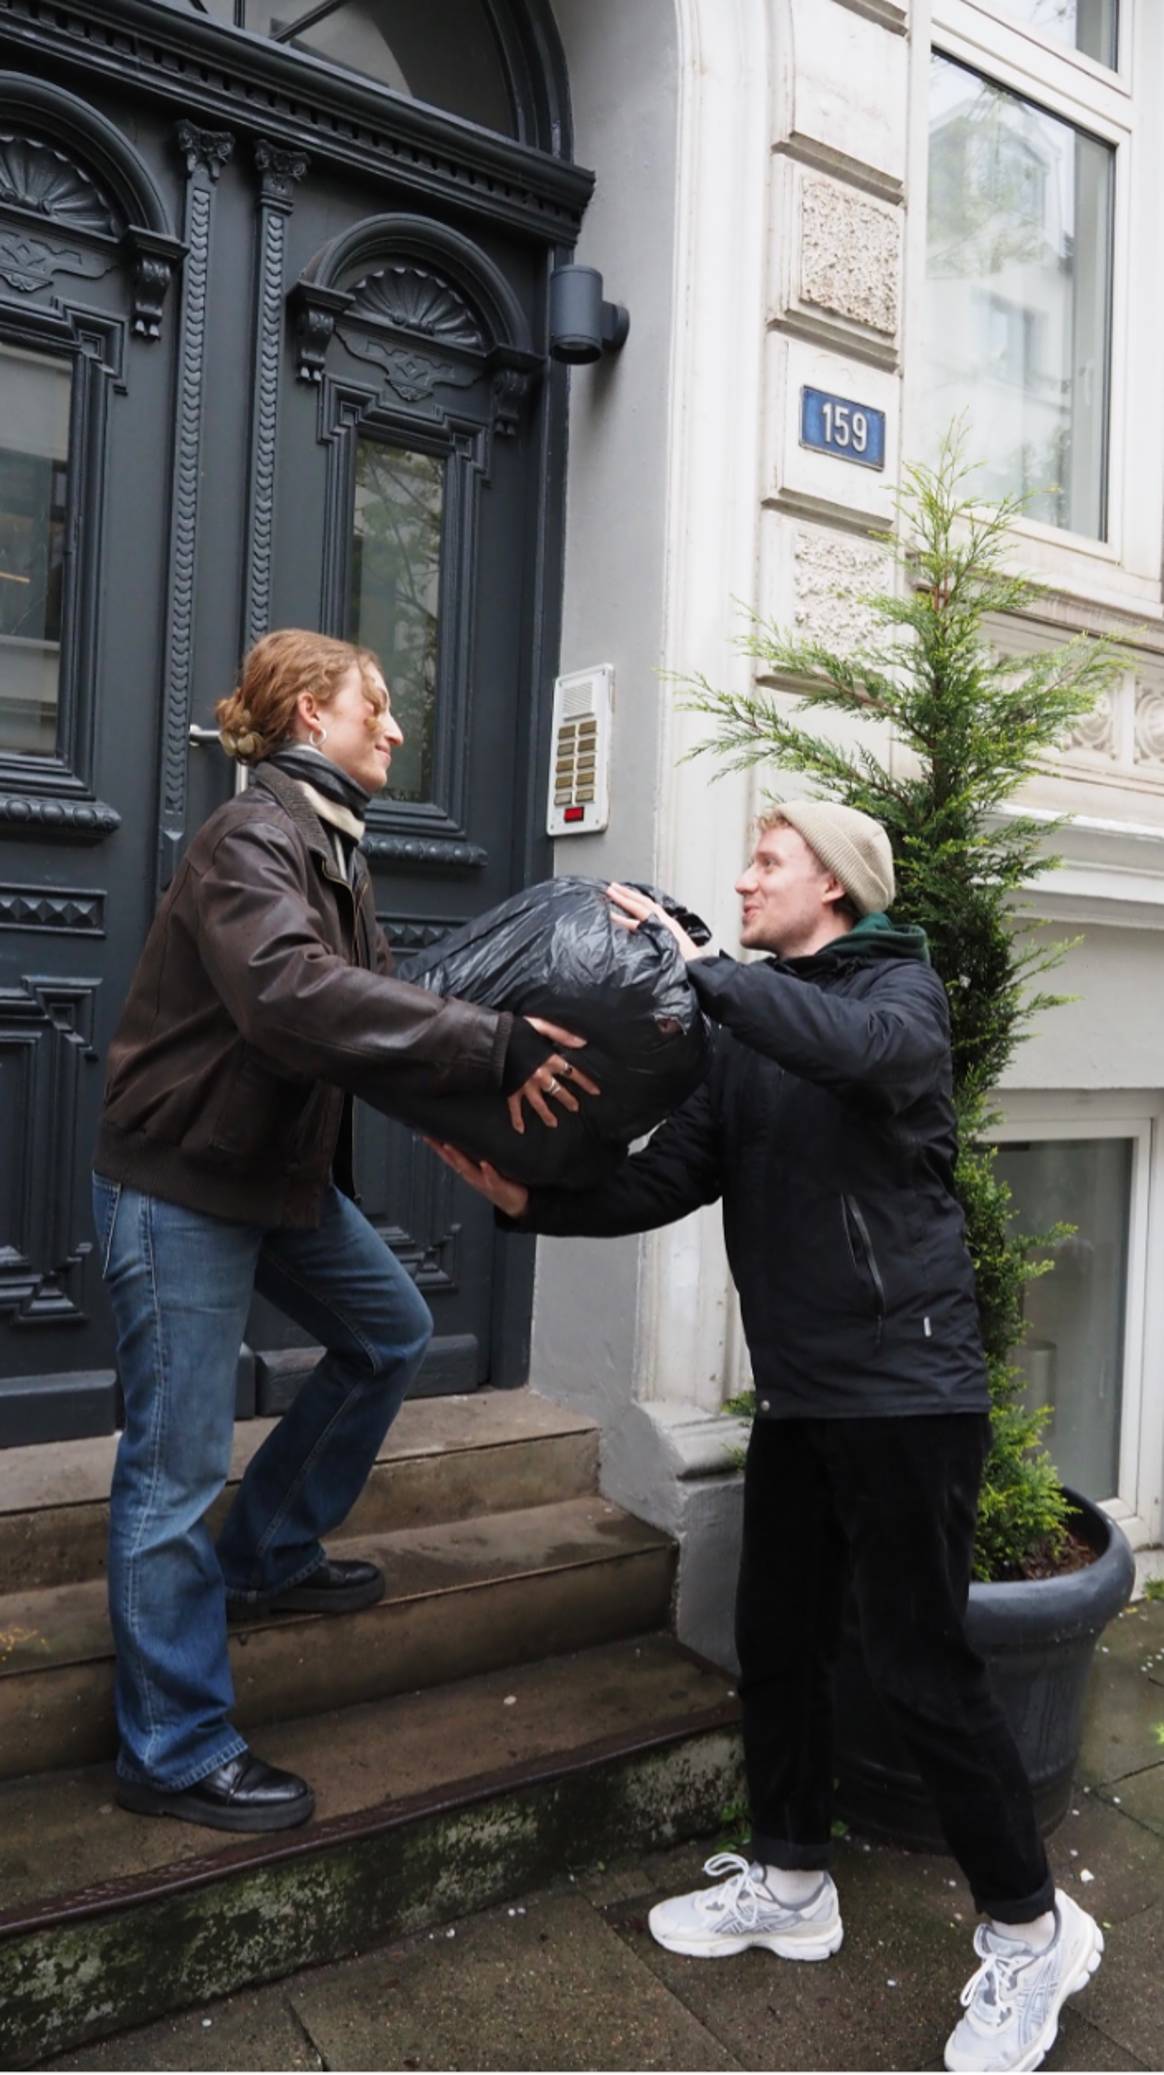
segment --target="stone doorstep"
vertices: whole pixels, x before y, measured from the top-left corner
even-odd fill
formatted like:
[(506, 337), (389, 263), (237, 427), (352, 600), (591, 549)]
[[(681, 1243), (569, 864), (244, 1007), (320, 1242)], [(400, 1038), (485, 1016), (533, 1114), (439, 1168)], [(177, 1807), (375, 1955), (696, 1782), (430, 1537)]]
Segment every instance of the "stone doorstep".
[[(535, 1438), (597, 1432), (597, 1423), (526, 1388), (509, 1391), (484, 1389), (471, 1394), (406, 1400), (377, 1457), (382, 1463), (470, 1448), (490, 1447)], [(111, 1435), (0, 1451), (0, 1515), (106, 1500), (108, 1494), (118, 1436)], [(229, 1481), (238, 1481), (254, 1453), (277, 1422), (271, 1419), (256, 1419), (236, 1424)]]
[[(505, 1899), (579, 1858), (657, 1847), (715, 1829), (725, 1804), (741, 1792), (736, 1702), (727, 1675), (693, 1657), (666, 1635), (650, 1634), (366, 1706), (270, 1727), (262, 1741), (263, 1755), (312, 1778), (318, 1814), (304, 1830), (270, 1838), (224, 1839), (181, 1823), (132, 1817), (113, 1806), (108, 1768), (11, 1783), (0, 1789), (0, 2065), (17, 2066), (204, 2000)], [(69, 1863), (70, 1887), (64, 1892), (50, 1870)]]
[[(599, 1433), (597, 1425), (527, 1390), (409, 1401), (389, 1432), (367, 1484), (346, 1526), (349, 1534), (373, 1533), (583, 1495), (597, 1486)], [(10, 1588), (32, 1589), (99, 1577), (104, 1571), (109, 1489), (118, 1436), (0, 1452), (0, 1576)], [(277, 1421), (256, 1419), (236, 1426), (228, 1483), (210, 1513), (212, 1530), (222, 1519), (245, 1468)]]
[[(667, 1621), (676, 1552), (667, 1537), (593, 1494), (580, 1499), (333, 1544), (336, 1552), (373, 1557), (384, 1566), (389, 1587), (382, 1602), (337, 1621), (314, 1615), (266, 1615), (233, 1631), (231, 1654), (240, 1726), (369, 1700), (657, 1627)], [(113, 1657), (102, 1580), (0, 1598), (0, 1777), (99, 1760), (113, 1749)]]

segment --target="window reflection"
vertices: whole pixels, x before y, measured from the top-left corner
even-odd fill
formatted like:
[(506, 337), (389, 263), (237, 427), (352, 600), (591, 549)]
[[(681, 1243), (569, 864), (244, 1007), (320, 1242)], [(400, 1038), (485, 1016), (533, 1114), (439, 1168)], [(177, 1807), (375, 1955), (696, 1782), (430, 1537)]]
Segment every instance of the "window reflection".
[(364, 438), (357, 445), (350, 609), (350, 636), (379, 655), (405, 739), (403, 747), (394, 752), (388, 797), (419, 802), (432, 800), (444, 466), (440, 458)]
[(0, 541), (0, 751), (49, 756), (56, 749), (67, 489), (71, 372), (62, 362), (0, 345)]
[(1117, 64), (1117, 0), (1000, 0), (1006, 14), (1034, 28), (1052, 40), (1062, 43), (1112, 68)]
[(951, 421), (969, 409), (972, 457), (985, 463), (975, 479), (984, 500), (1020, 494), (1030, 517), (1092, 537), (1104, 538), (1114, 153), (1108, 146), (952, 61), (936, 56), (932, 64), (926, 288), (926, 439), (932, 452)]
[(1028, 1331), (1017, 1360), (1027, 1376), (1027, 1403), (1033, 1407), (1048, 1405), (1052, 1414), (1043, 1437), (1065, 1482), (1097, 1501), (1117, 1495), (1118, 1481), (1133, 1149), (1129, 1138), (1005, 1143), (997, 1153), (997, 1173), (1012, 1189), (1016, 1229), (1034, 1234), (1065, 1222), (1076, 1229), (1050, 1248), (1053, 1271), (1028, 1283), (1023, 1299)]
[(311, 6), (300, 0), (190, 0), (197, 12), (276, 40), (377, 81), (388, 90), (459, 115), (480, 126), (512, 136), (518, 132), (505, 62), (484, 0), (318, 0)]

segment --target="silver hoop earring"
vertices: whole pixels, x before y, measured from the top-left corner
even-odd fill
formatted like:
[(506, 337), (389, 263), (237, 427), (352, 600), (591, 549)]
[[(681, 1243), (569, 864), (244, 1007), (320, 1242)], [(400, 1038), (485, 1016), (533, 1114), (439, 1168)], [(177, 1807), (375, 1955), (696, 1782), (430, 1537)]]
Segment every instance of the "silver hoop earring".
[(311, 746), (317, 749), (321, 748), (322, 744), (328, 739), (328, 731), (324, 728), (320, 726), (313, 729), (311, 737)]

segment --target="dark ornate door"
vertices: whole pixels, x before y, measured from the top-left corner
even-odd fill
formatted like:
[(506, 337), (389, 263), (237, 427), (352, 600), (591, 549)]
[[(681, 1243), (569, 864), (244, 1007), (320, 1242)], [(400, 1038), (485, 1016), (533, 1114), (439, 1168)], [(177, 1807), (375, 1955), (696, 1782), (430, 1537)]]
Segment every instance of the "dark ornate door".
[[(572, 243), (589, 180), (523, 142), (498, 139), (244, 37), (180, 9), (77, 0), (91, 22), (82, 50), (41, 14), (0, 37), (0, 265), (0, 1445), (109, 1429), (117, 1416), (111, 1328), (92, 1245), (87, 1178), (107, 1044), (154, 906), (190, 836), (237, 778), (213, 739), (212, 714), (248, 642), (270, 626), (297, 624), (349, 635), (379, 650), (408, 739), (368, 830), (379, 913), (403, 957), (548, 867), (536, 811), (556, 642), (563, 394), (544, 358), (545, 284), (555, 245)], [(523, 1380), (533, 1259), (512, 1248), (499, 1263), (490, 1220), (406, 1132), (368, 1115), (359, 1122), (359, 1180), (365, 1208), (409, 1265), (433, 1307), (438, 1331), (423, 1390)], [(278, 1315), (257, 1304), (240, 1368), (240, 1413), (277, 1407), (305, 1359)], [(150, 12), (157, 31), (135, 41), (132, 77), (117, 32)]]

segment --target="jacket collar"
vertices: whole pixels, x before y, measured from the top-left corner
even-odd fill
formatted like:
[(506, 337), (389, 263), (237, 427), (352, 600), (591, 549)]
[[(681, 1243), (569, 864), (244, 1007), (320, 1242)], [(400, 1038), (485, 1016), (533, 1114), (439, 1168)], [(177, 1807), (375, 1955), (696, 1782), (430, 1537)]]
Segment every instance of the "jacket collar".
[(250, 788), (263, 787), (278, 800), (300, 831), (310, 850), (325, 861), (331, 872), (335, 871), (334, 847), (329, 833), (308, 802), (298, 781), (263, 764), (254, 772)]

